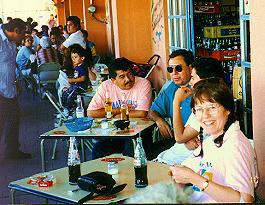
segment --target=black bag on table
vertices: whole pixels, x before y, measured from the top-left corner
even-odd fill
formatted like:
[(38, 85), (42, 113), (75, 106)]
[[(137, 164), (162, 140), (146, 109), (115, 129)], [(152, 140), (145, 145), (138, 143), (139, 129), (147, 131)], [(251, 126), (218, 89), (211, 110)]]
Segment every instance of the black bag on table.
[(113, 187), (117, 183), (116, 182), (112, 177), (111, 175), (104, 172), (97, 171), (84, 175), (80, 176), (78, 179), (77, 183), (79, 187), (83, 190), (90, 192), (91, 193), (78, 201), (78, 204), (82, 204), (86, 201), (92, 199), (94, 194), (96, 194), (95, 196), (103, 195), (104, 196), (115, 194), (121, 191), (125, 188), (127, 184), (123, 184)]

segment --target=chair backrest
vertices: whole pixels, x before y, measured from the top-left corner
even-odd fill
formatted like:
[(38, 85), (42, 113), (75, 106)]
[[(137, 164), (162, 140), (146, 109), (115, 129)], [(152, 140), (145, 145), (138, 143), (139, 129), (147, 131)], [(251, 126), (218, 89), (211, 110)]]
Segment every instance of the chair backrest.
[(59, 76), (59, 71), (61, 67), (62, 66), (58, 63), (45, 63), (47, 64), (43, 64), (38, 67), (38, 75), (40, 82), (45, 82), (49, 83), (56, 82)]

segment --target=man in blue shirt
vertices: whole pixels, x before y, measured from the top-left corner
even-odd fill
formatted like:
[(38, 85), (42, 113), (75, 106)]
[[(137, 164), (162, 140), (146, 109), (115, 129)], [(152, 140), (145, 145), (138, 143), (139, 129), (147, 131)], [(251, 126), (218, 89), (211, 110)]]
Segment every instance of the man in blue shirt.
[(19, 109), (17, 97), (16, 82), (15, 84), (16, 77), (15, 73), (16, 67), (16, 56), (17, 52), (16, 43), (20, 43), (25, 34), (26, 27), (26, 23), (20, 19), (16, 18), (6, 24), (0, 25), (0, 65), (1, 63), (0, 72), (0, 139), (4, 138), (5, 146), (4, 150), (5, 152), (5, 158), (29, 158), (30, 154), (23, 152), (19, 150)]
[[(170, 146), (175, 142), (174, 138), (174, 134), (171, 125), (164, 118), (169, 118), (172, 124), (173, 110), (173, 102), (175, 93), (178, 88), (188, 86), (191, 76), (191, 65), (194, 60), (193, 53), (184, 49), (180, 49), (172, 52), (169, 57), (169, 66), (166, 70), (170, 73), (171, 80), (163, 86), (158, 96), (153, 103), (150, 109), (148, 114), (151, 119), (155, 121), (163, 138), (167, 138), (171, 139)], [(191, 112), (190, 103), (190, 97), (181, 103), (181, 113), (184, 124), (186, 122)]]

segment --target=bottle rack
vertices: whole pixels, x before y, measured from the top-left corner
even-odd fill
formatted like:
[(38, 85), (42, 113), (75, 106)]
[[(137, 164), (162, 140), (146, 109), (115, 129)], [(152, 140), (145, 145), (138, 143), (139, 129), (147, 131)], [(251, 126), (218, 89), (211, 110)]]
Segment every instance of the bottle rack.
[(239, 62), (241, 50), (240, 37), (239, 14), (239, 9), (237, 5), (223, 5), (221, 1), (215, 0), (201, 0), (195, 2), (194, 9), (194, 19), (195, 35), (195, 39), (196, 57), (212, 57), (222, 61), (225, 71), (227, 75), (226, 77), (229, 84), (231, 85), (232, 83), (233, 67)]

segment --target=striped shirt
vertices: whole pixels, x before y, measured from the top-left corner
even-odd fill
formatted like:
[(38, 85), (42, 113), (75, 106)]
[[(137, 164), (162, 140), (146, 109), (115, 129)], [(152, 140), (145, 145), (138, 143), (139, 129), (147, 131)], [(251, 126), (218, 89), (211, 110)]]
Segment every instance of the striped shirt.
[(0, 25), (0, 94), (2, 97), (9, 98), (15, 98), (17, 93), (16, 88), (15, 79), (16, 81), (16, 76), (15, 72), (16, 68), (16, 58), (17, 50), (15, 42), (9, 41), (2, 28), (2, 25)]
[(43, 64), (53, 62), (57, 62), (57, 63), (59, 62), (58, 55), (58, 51), (51, 47), (51, 48), (40, 49), (37, 53), (37, 57), (38, 63), (39, 66)]

